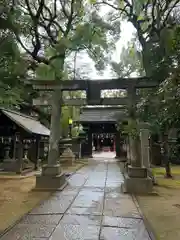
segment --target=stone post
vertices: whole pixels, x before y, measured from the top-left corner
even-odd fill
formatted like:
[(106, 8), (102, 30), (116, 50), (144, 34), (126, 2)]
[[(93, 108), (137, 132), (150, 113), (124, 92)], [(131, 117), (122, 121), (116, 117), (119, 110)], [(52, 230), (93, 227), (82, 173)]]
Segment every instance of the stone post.
[(140, 143), (139, 136), (138, 136), (135, 138), (134, 138), (130, 136), (130, 145), (131, 161), (131, 165), (134, 167), (142, 167), (141, 155), (140, 150)]
[[(133, 136), (129, 135), (130, 148), (131, 166), (134, 167), (140, 167), (141, 169), (142, 164), (140, 154), (140, 140), (138, 134), (137, 136)], [(137, 126), (136, 111), (136, 88), (135, 90), (134, 86), (130, 86), (128, 89), (129, 107), (128, 105), (129, 115), (129, 119), (128, 123), (131, 127), (131, 124), (134, 128), (135, 127)]]
[(150, 168), (150, 160), (149, 145), (149, 130), (147, 129), (142, 128), (144, 129), (140, 129), (140, 133), (141, 149), (141, 155), (143, 166), (148, 169)]
[(141, 127), (140, 132), (141, 148), (141, 155), (143, 166), (147, 169), (147, 173), (150, 178), (152, 179), (153, 183), (156, 183), (155, 177), (153, 175), (152, 169), (151, 169), (150, 152), (150, 148), (149, 141), (150, 133), (148, 127), (149, 126), (143, 125), (145, 126)]
[(131, 137), (130, 140), (131, 144), (130, 145), (131, 159), (131, 163), (128, 167), (128, 173), (129, 177), (147, 177), (147, 172), (145, 168), (143, 168), (141, 155), (140, 146), (140, 137), (138, 136), (134, 137)]
[(128, 170), (126, 175), (125, 176), (124, 185), (123, 183), (122, 188), (124, 192), (133, 193), (148, 193), (152, 192), (153, 185), (153, 181), (150, 176), (149, 165), (148, 160), (149, 162), (148, 153), (149, 150), (148, 145), (148, 140), (147, 129), (141, 129), (140, 132), (139, 136), (138, 136), (134, 139), (135, 138), (131, 138), (131, 150), (132, 156), (131, 165), (128, 166)]
[(52, 94), (52, 105), (51, 120), (49, 144), (48, 163), (48, 164), (43, 166), (42, 168), (42, 172), (41, 174), (36, 176), (36, 189), (39, 190), (58, 190), (62, 188), (66, 183), (65, 174), (61, 172), (61, 167), (59, 163), (59, 156), (60, 158), (59, 150), (60, 128), (61, 109), (62, 103), (62, 91), (58, 89), (55, 89)]
[(120, 168), (122, 173), (124, 174), (127, 170), (127, 165), (128, 161), (127, 156), (127, 152), (125, 155), (125, 149), (123, 149), (123, 142), (122, 137), (121, 135), (119, 142), (119, 159), (120, 157), (119, 162)]

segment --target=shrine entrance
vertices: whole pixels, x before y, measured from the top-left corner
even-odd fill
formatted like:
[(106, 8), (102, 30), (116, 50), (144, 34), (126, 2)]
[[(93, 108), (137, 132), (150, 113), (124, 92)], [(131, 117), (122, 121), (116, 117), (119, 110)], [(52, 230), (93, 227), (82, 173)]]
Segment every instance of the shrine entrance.
[[(82, 125), (83, 129), (86, 133), (86, 141), (82, 145), (81, 152), (81, 156), (91, 158), (95, 153), (106, 152), (110, 152), (114, 153), (114, 157), (120, 158), (126, 155), (125, 151), (123, 150), (123, 146), (125, 143), (125, 139), (122, 133), (117, 130), (117, 125), (120, 116), (124, 122), (126, 116), (122, 107), (102, 107), (83, 107), (81, 110), (80, 118), (78, 123)], [(123, 118), (121, 117), (123, 112)], [(110, 155), (113, 156), (113, 154)]]
[(93, 149), (92, 147), (93, 152), (98, 152), (105, 151), (103, 152), (109, 151), (114, 152), (115, 150), (115, 134), (111, 133), (93, 133), (92, 135)]

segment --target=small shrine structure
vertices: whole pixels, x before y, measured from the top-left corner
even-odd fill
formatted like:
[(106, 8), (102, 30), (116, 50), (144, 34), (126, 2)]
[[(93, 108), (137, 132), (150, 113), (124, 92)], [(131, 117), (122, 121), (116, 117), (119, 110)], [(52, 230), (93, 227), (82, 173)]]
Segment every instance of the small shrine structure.
[(30, 116), (20, 113), (20, 112), (3, 108), (0, 108), (0, 166), (1, 172), (10, 172), (21, 173), (25, 171), (29, 171), (34, 169), (38, 169), (38, 162), (41, 158), (42, 161), (45, 157), (45, 150), (48, 146), (48, 142), (50, 133), (50, 130), (39, 122), (38, 120)]

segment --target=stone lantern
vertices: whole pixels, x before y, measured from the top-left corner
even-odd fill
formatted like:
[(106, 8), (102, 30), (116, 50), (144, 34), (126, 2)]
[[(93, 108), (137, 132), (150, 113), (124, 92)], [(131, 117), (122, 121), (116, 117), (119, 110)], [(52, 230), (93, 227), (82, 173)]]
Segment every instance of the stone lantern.
[(68, 122), (69, 126), (69, 137), (72, 138), (72, 131), (73, 121), (70, 117)]
[(2, 137), (2, 140), (5, 146), (4, 150), (5, 148), (5, 153), (4, 160), (9, 160), (10, 158), (9, 153), (10, 155), (11, 144), (12, 138), (10, 137)]

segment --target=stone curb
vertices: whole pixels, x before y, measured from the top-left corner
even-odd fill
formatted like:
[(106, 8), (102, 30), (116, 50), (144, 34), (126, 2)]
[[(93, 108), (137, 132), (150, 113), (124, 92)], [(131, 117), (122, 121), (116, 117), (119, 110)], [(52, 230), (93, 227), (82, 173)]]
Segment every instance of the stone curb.
[[(0, 238), (1, 238), (7, 233), (16, 225), (21, 222), (22, 219), (28, 215), (29, 215), (29, 214), (32, 210), (40, 205), (50, 197), (55, 191), (53, 191), (51, 195), (50, 193), (50, 196), (45, 199), (41, 201), (37, 204), (30, 210), (18, 219), (8, 227), (4, 230), (1, 232), (0, 233)], [(86, 165), (84, 163), (83, 166), (81, 166), (74, 171), (70, 176), (66, 178), (67, 180), (71, 178), (75, 173), (83, 167)], [(63, 191), (64, 189), (67, 185), (68, 184), (64, 185), (62, 189), (60, 190)]]
[[(149, 236), (151, 240), (157, 240), (156, 236), (155, 238), (155, 233), (151, 225), (148, 220), (145, 216), (140, 208), (139, 204), (135, 195), (134, 194), (130, 195), (132, 196), (132, 199), (139, 212), (142, 217), (143, 220)], [(124, 178), (125, 178), (125, 177), (124, 173), (121, 172)]]
[(27, 173), (27, 175), (18, 175), (20, 176), (16, 175), (12, 174), (13, 175), (5, 175), (4, 173), (4, 175), (0, 173), (0, 180), (20, 180), (32, 177), (33, 176), (38, 172), (40, 171), (32, 171), (31, 173)]
[(136, 196), (134, 195), (132, 195), (133, 202), (134, 202), (138, 210), (141, 215), (144, 222), (146, 228), (148, 232), (149, 236), (151, 240), (157, 240), (156, 236), (155, 238), (155, 233), (150, 223), (143, 213), (140, 207)]

